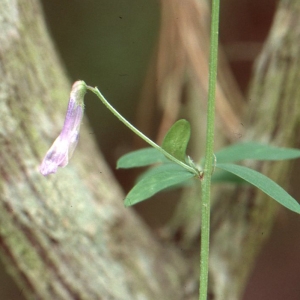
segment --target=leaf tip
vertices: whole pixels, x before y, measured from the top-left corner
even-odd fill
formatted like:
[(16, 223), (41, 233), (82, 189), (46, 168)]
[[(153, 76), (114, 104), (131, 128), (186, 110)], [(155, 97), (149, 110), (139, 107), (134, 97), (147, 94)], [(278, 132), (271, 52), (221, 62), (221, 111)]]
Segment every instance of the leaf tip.
[(129, 207), (132, 206), (131, 200), (129, 198), (125, 198), (124, 205), (125, 207)]

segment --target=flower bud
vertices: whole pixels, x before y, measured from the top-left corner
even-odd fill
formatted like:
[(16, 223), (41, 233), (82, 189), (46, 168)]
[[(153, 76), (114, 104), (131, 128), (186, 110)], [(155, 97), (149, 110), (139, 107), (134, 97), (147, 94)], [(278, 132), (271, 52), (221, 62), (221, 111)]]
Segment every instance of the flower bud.
[(63, 167), (67, 165), (68, 161), (71, 157), (78, 142), (79, 136), (79, 131), (84, 109), (84, 96), (86, 92), (86, 85), (84, 81), (76, 81), (73, 85), (71, 90), (69, 103), (63, 127), (61, 132), (52, 145), (46, 154), (39, 168), (41, 174), (46, 176), (52, 173), (56, 173), (58, 167)]

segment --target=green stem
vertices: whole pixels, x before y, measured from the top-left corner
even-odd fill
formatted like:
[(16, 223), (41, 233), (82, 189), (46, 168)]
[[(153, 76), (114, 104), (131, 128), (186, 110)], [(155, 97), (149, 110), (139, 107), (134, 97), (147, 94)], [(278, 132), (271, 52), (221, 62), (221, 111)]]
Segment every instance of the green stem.
[(202, 201), (201, 222), (201, 239), (200, 262), (200, 277), (199, 300), (207, 300), (208, 282), (209, 258), (209, 247), (210, 225), (210, 201), (211, 177), (213, 170), (214, 133), (215, 109), (215, 94), (217, 78), (218, 41), (219, 21), (220, 0), (212, 0), (211, 34), (210, 56), (209, 61), (209, 81), (208, 98), (207, 121), (206, 146), (204, 169), (204, 176), (201, 185), (201, 197)]
[(86, 86), (88, 90), (92, 91), (92, 92), (98, 96), (98, 97), (107, 108), (122, 122), (130, 129), (136, 134), (150, 145), (159, 151), (172, 161), (178, 164), (190, 172), (195, 174), (195, 175), (199, 177), (200, 173), (199, 171), (177, 159), (173, 156), (167, 152), (154, 142), (146, 136), (130, 123), (109, 103), (98, 89), (96, 86), (95, 88), (88, 86)]

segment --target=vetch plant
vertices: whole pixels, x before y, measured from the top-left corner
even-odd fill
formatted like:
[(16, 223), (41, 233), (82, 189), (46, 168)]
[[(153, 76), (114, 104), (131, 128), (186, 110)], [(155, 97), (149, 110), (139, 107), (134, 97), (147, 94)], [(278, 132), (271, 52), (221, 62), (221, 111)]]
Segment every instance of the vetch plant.
[[(84, 108), (83, 97), (87, 90), (92, 91), (113, 114), (131, 130), (150, 145), (150, 148), (141, 149), (127, 154), (120, 158), (117, 163), (117, 168), (132, 168), (153, 165), (140, 179), (125, 198), (125, 206), (130, 206), (145, 200), (162, 190), (174, 186), (196, 179), (201, 185), (201, 194), (198, 199), (201, 203), (201, 239), (200, 262), (200, 277), (199, 300), (207, 300), (210, 217), (210, 193), (212, 181), (246, 182), (255, 186), (282, 205), (296, 213), (300, 213), (300, 204), (283, 189), (268, 177), (252, 169), (233, 163), (249, 159), (256, 160), (275, 160), (294, 159), (300, 157), (300, 149), (279, 148), (254, 142), (240, 143), (224, 148), (215, 154), (213, 153), (214, 143), (215, 87), (216, 87), (218, 44), (219, 0), (212, 0), (211, 40), (209, 68), (209, 81), (207, 119), (206, 149), (204, 158), (197, 165), (186, 153), (191, 131), (189, 122), (185, 120), (178, 120), (168, 131), (161, 146), (152, 141), (131, 124), (111, 106), (98, 89), (88, 86), (82, 81), (75, 82), (71, 91), (70, 99), (65, 121), (62, 131), (47, 153), (40, 167), (40, 171), (44, 176), (56, 172), (58, 167), (66, 166), (78, 142), (79, 130)], [(223, 172), (218, 174), (213, 172), (215, 168)]]

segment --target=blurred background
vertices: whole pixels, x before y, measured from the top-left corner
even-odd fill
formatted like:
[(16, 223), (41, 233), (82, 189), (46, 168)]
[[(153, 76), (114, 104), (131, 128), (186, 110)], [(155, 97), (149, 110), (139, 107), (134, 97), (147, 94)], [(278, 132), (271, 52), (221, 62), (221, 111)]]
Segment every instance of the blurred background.
[[(155, 0), (133, 0), (129, 2), (124, 0), (83, 0), (43, 0), (42, 3), (47, 25), (67, 74), (71, 81), (81, 79), (91, 86), (97, 86), (114, 107), (130, 121), (152, 138), (156, 139), (159, 133), (158, 127), (163, 115), (154, 92), (156, 79), (154, 65), (157, 60), (157, 53), (159, 40), (159, 31), (162, 25), (161, 18), (161, 5), (163, 1)], [(300, 242), (298, 236), (300, 221), (296, 214), (282, 210), (275, 224), (272, 236), (258, 260), (243, 300), (265, 300), (300, 299), (300, 287), (298, 280), (300, 273), (300, 260), (297, 255), (300, 250)], [(277, 0), (229, 0), (221, 2), (220, 39), (235, 79), (242, 95), (246, 95), (253, 63), (259, 53), (269, 30), (276, 7)], [(137, 174), (136, 171), (115, 171), (116, 160), (123, 154), (142, 146), (125, 126), (118, 121), (102, 104), (96, 97), (88, 93), (86, 99), (86, 112), (91, 128), (90, 134), (94, 135), (102, 152), (126, 192), (130, 189)], [(177, 193), (173, 192), (172, 196), (158, 196), (154, 199), (137, 205), (136, 210), (154, 230), (159, 229), (169, 218), (176, 203), (175, 199)], [(2, 284), (0, 290), (0, 299), (23, 299), (21, 293), (6, 274), (1, 272), (0, 276)], [(297, 184), (296, 179), (291, 184), (291, 193), (300, 200), (300, 192), (295, 188)], [(300, 167), (297, 162), (293, 178), (297, 178), (296, 170)], [(141, 121), (141, 114), (146, 117)]]

